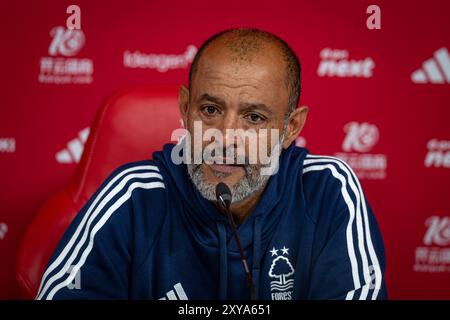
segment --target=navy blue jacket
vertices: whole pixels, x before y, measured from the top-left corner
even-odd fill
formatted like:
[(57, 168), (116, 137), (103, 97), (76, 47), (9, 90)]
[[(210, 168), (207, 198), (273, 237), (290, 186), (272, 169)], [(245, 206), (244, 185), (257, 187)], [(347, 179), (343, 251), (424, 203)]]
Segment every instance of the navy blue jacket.
[[(172, 144), (167, 144), (162, 151), (154, 153), (153, 159), (127, 164), (116, 170), (87, 202), (65, 233), (50, 261), (43, 277), (37, 299), (163, 299), (174, 300), (197, 299), (248, 299), (250, 295), (235, 241), (226, 218), (213, 204), (202, 197), (190, 180), (185, 164), (175, 165), (171, 160)], [(364, 196), (360, 183), (351, 169), (342, 161), (332, 157), (310, 155), (306, 149), (292, 145), (281, 153), (279, 170), (270, 180), (258, 204), (252, 213), (238, 229), (242, 245), (250, 266), (259, 299), (285, 300), (294, 299), (382, 299), (387, 297), (384, 279), (385, 257), (381, 235), (374, 216)]]

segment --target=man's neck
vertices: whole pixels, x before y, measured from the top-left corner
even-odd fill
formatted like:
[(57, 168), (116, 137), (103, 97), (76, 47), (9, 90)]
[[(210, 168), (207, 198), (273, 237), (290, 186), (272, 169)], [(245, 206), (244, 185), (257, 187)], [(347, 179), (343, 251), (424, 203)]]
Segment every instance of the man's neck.
[(259, 191), (247, 198), (238, 202), (230, 204), (230, 210), (237, 224), (241, 224), (248, 218), (255, 208), (259, 201), (266, 187), (262, 187)]

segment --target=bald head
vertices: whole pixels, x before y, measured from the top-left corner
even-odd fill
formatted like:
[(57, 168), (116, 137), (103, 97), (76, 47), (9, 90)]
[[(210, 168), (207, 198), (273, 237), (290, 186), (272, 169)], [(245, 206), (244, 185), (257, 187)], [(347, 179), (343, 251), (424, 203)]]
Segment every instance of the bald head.
[(291, 48), (280, 38), (270, 33), (256, 29), (240, 28), (242, 29), (233, 29), (224, 31), (214, 35), (205, 41), (200, 48), (194, 59), (189, 72), (189, 89), (191, 89), (195, 77), (203, 56), (208, 54), (208, 52), (219, 50), (230, 62), (245, 65), (251, 63), (259, 57), (270, 53), (274, 54), (274, 59), (282, 60), (285, 69), (284, 74), (285, 85), (289, 92), (289, 98), (287, 107), (288, 113), (294, 111), (297, 106), (299, 100), (301, 87), (300, 81), (301, 77), (301, 69), (300, 62)]

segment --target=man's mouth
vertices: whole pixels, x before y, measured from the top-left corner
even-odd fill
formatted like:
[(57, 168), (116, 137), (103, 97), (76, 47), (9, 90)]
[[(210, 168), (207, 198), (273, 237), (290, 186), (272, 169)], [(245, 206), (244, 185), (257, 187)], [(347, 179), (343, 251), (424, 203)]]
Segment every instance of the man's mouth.
[(242, 165), (236, 165), (218, 164), (213, 164), (209, 165), (212, 170), (219, 172), (225, 173), (229, 173), (229, 174), (237, 172), (240, 170), (244, 169), (244, 166)]

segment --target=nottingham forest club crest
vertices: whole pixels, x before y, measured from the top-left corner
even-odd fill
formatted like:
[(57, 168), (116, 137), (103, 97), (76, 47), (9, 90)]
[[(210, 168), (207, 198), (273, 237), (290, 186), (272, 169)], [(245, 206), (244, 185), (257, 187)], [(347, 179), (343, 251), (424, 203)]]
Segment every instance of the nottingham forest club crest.
[(272, 300), (292, 300), (292, 290), (294, 283), (293, 275), (295, 271), (289, 259), (289, 248), (284, 247), (277, 250), (274, 246), (270, 251), (273, 260), (268, 273), (269, 277), (274, 278), (270, 283)]

